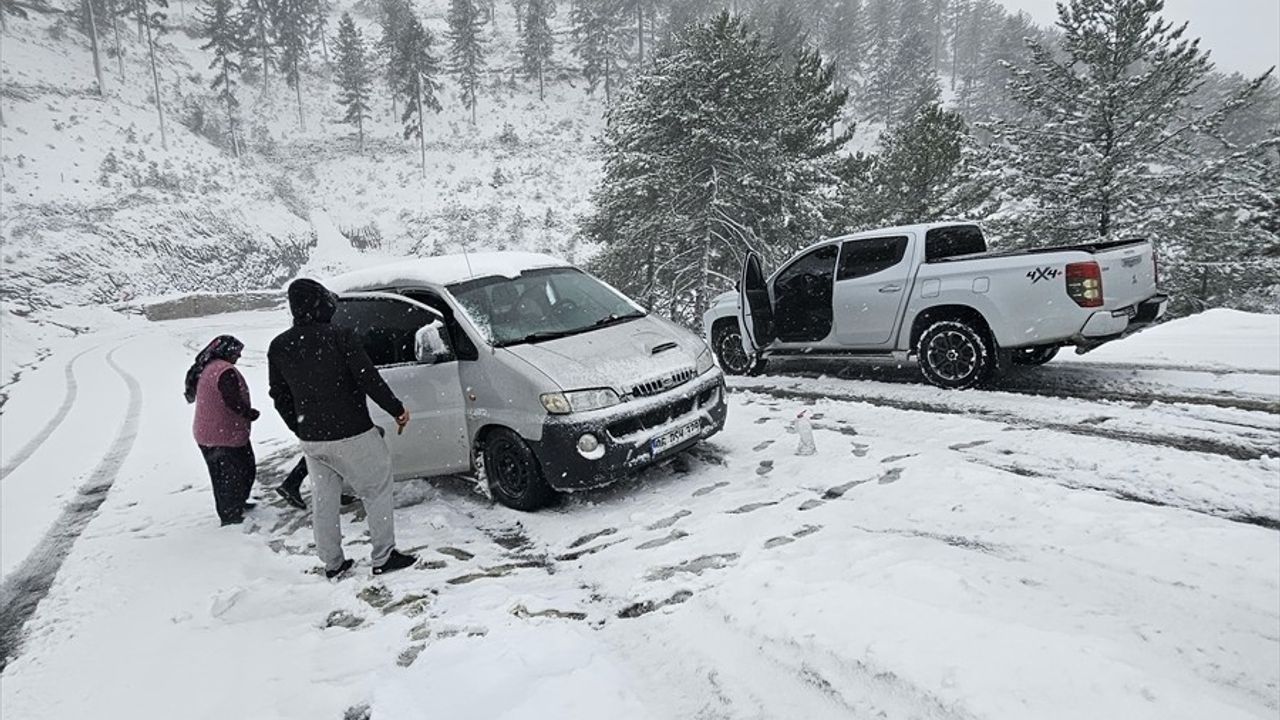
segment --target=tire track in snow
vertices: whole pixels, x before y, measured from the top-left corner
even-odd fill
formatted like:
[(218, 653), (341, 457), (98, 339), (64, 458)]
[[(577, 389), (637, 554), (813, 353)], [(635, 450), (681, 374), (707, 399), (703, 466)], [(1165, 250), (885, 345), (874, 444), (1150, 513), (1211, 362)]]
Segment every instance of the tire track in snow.
[(65, 368), (66, 388), (63, 401), (54, 415), (39, 432), (20, 449), (7, 464), (0, 468), (0, 480), (4, 479), (28, 459), (46, 441), (65, 419), (73, 406), (78, 394), (78, 386), (74, 371), (74, 367), (77, 361), (86, 354), (102, 346), (95, 346), (79, 353), (68, 362)]
[(48, 593), (64, 560), (105, 499), (119, 471), (133, 447), (137, 437), (142, 405), (141, 387), (135, 377), (117, 365), (113, 357), (123, 344), (108, 352), (106, 362), (126, 384), (130, 395), (124, 420), (108, 451), (46, 534), (30, 554), (0, 585), (0, 672), (16, 656), (21, 646), (23, 629), (41, 601)]

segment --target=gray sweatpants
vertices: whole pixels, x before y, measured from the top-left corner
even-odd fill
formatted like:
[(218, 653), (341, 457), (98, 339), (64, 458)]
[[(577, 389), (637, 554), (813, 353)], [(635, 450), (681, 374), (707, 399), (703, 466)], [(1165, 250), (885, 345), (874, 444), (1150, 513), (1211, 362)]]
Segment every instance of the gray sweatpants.
[(344, 560), (339, 512), (341, 495), (344, 484), (353, 489), (363, 502), (372, 541), (371, 560), (375, 567), (384, 564), (395, 545), (395, 536), (390, 453), (385, 438), (374, 428), (357, 436), (333, 441), (301, 441), (302, 448), (313, 484), (313, 529), (317, 553), (327, 570), (336, 570)]

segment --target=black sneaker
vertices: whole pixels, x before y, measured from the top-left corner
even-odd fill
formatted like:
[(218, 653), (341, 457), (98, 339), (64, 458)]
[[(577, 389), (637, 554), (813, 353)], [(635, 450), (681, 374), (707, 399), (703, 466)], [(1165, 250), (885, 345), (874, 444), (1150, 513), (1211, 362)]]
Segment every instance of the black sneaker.
[(237, 525), (242, 524), (244, 520), (243, 516), (234, 516), (236, 517), (224, 518), (221, 521), (221, 526), (225, 527), (231, 525)]
[(335, 579), (347, 573), (354, 566), (354, 561), (350, 559), (345, 559), (336, 570), (325, 570), (325, 575), (327, 579)]
[(300, 510), (306, 510), (307, 506), (300, 493), (299, 489), (281, 485), (275, 488), (275, 492), (289, 505)]
[(352, 495), (342, 494), (340, 497), (340, 504), (343, 506), (347, 506), (355, 503), (360, 500), (357, 496)]
[(388, 558), (382, 565), (373, 568), (373, 575), (379, 575), (410, 567), (414, 565), (417, 559), (415, 556), (402, 553), (397, 550), (393, 549)]

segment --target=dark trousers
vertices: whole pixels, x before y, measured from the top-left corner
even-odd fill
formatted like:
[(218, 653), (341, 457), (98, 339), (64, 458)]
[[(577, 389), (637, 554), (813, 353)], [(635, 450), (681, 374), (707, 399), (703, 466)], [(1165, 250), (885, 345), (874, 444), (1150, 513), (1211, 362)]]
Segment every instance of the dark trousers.
[(245, 503), (248, 499), (256, 474), (256, 461), (251, 444), (238, 447), (221, 447), (199, 446), (208, 467), (218, 516), (223, 521), (235, 520), (242, 517)]
[(308, 469), (305, 456), (298, 460), (298, 462), (290, 472), (286, 479), (281, 483), (281, 487), (291, 490), (294, 494), (300, 494), (301, 484), (308, 474)]

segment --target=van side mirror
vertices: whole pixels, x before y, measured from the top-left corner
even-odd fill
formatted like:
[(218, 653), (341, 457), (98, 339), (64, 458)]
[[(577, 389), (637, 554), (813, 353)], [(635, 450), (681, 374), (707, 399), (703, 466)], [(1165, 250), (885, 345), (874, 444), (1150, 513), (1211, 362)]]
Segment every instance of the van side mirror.
[(433, 323), (418, 329), (415, 334), (415, 359), (422, 364), (439, 364), (453, 360), (453, 353), (443, 335), (441, 325)]

